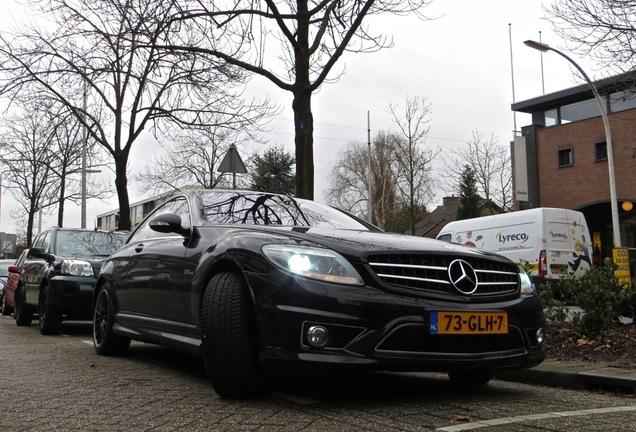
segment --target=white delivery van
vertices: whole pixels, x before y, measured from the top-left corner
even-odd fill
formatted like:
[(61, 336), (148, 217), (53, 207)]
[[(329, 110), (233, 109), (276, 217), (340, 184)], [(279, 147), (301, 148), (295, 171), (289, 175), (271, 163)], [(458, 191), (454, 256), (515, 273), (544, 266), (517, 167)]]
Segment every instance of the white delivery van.
[(529, 273), (536, 285), (551, 281), (555, 281), (568, 274), (581, 275), (592, 266), (592, 242), (584, 216), (580, 211), (556, 208), (537, 208), (521, 211), (456, 221), (447, 224), (440, 232), (436, 239), (472, 246), (503, 255), (520, 264), (528, 264)]

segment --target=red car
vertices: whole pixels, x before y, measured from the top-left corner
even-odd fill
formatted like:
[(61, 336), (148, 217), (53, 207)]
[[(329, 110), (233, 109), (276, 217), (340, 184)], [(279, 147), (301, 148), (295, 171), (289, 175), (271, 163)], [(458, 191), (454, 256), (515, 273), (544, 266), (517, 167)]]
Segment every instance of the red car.
[(8, 274), (6, 283), (4, 287), (4, 292), (2, 298), (2, 315), (12, 315), (15, 305), (15, 293), (20, 284), (20, 274), (28, 253), (28, 249), (25, 249), (13, 265), (8, 266)]

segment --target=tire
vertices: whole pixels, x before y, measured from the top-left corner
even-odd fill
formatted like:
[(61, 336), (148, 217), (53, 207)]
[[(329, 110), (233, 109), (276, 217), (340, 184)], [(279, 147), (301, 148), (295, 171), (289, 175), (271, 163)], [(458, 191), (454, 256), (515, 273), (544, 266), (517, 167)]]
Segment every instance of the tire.
[(105, 356), (115, 356), (124, 354), (127, 351), (132, 339), (113, 333), (114, 315), (114, 309), (107, 285), (103, 284), (99, 289), (96, 302), (93, 319), (93, 344), (97, 354)]
[(13, 312), (13, 307), (8, 306), (5, 299), (6, 299), (5, 295), (3, 295), (2, 298), (2, 315), (4, 316), (8, 316), (12, 314)]
[(19, 287), (15, 294), (15, 306), (14, 315), (17, 326), (27, 326), (31, 325), (33, 318), (33, 312), (30, 306), (26, 305), (24, 296), (25, 296), (23, 289)]
[(265, 380), (257, 359), (257, 335), (254, 316), (246, 283), (240, 273), (223, 273), (214, 276), (208, 283), (203, 299), (201, 312), (202, 340), (202, 350), (207, 374), (213, 388), (222, 398), (243, 398), (261, 396), (265, 391)]
[(448, 372), (449, 377), (452, 383), (455, 385), (466, 387), (480, 386), (485, 385), (492, 379), (492, 371), (479, 369), (480, 370), (456, 371), (452, 371)]
[(62, 322), (62, 312), (54, 306), (50, 300), (49, 286), (43, 286), (40, 292), (38, 304), (39, 328), (41, 335), (53, 335), (58, 333)]

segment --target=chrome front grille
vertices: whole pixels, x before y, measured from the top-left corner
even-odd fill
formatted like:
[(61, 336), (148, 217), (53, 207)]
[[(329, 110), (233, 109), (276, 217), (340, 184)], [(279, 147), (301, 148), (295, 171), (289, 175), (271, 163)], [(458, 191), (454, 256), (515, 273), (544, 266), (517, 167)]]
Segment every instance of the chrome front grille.
[(497, 295), (513, 293), (518, 290), (519, 281), (517, 265), (510, 263), (477, 257), (460, 257), (456, 255), (442, 256), (416, 255), (370, 255), (368, 262), (376, 276), (385, 283), (395, 287), (425, 292), (442, 293), (456, 295), (464, 295), (452, 284), (448, 266), (454, 261), (460, 259), (468, 263), (474, 270), (477, 280), (476, 290), (469, 295), (476, 296)]

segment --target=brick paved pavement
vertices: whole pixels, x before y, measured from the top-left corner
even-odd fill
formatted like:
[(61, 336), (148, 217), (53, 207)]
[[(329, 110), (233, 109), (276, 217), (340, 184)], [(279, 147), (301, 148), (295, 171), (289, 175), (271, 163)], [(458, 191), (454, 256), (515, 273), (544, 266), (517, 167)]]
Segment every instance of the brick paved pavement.
[[(466, 391), (451, 386), (444, 374), (378, 374), (315, 380), (292, 380), (278, 383), (270, 394), (259, 400), (223, 400), (216, 395), (207, 381), (201, 360), (160, 347), (134, 343), (126, 356), (115, 358), (97, 356), (92, 348), (90, 323), (63, 323), (62, 335), (45, 337), (39, 334), (36, 320), (31, 327), (17, 327), (11, 317), (0, 317), (0, 431), (22, 432), (51, 431), (299, 431), (307, 432), (428, 431), (473, 421), (525, 414), (542, 414), (558, 408), (565, 411), (587, 408), (603, 408), (634, 404), (633, 400), (603, 395), (590, 396), (581, 393), (496, 381), (485, 387)], [(531, 427), (514, 430), (600, 430), (601, 426), (636, 423), (636, 407), (626, 413), (609, 413), (592, 417), (572, 417), (565, 421), (549, 417), (532, 421)], [(511, 430), (508, 424), (492, 430)], [(632, 422), (620, 423), (630, 414)]]

